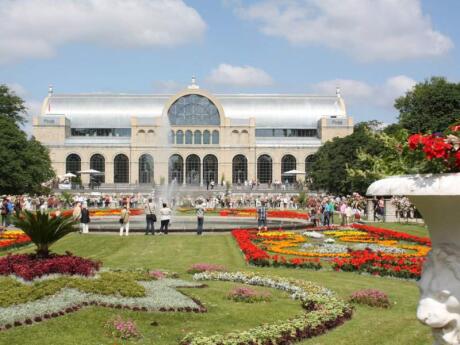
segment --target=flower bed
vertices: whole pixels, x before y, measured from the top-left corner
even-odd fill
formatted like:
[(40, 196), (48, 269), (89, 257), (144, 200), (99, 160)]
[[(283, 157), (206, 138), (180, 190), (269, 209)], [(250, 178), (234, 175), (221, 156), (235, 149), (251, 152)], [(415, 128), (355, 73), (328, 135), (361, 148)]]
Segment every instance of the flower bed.
[(253, 288), (247, 287), (235, 287), (228, 293), (227, 298), (236, 302), (254, 303), (257, 302), (267, 302), (271, 300), (271, 295), (267, 292), (259, 292)]
[(236, 344), (241, 345), (268, 344), (288, 344), (325, 333), (326, 331), (343, 323), (352, 316), (352, 309), (348, 304), (340, 300), (329, 290), (307, 281), (290, 280), (282, 278), (258, 276), (254, 274), (248, 274), (239, 272), (233, 273), (206, 272), (194, 275), (194, 280), (209, 280), (228, 281), (273, 288), (288, 292), (293, 299), (299, 300), (306, 311), (288, 320), (283, 320), (268, 324), (264, 324), (246, 331), (236, 332), (224, 335), (202, 336), (189, 333), (181, 342), (182, 345), (207, 345), (211, 344), (224, 345)]
[[(116, 216), (120, 216), (121, 209), (91, 209), (89, 210), (91, 218), (92, 217), (99, 217)], [(145, 212), (141, 209), (135, 209), (133, 208), (129, 210), (131, 216), (134, 216), (143, 214)], [(69, 209), (61, 212), (62, 217), (63, 216), (71, 216), (73, 213), (73, 209)], [(51, 212), (51, 216), (55, 216), (55, 212)]]
[[(267, 218), (282, 218), (303, 219), (308, 220), (309, 216), (306, 212), (302, 212), (289, 210), (267, 210)], [(249, 217), (255, 217), (257, 212), (256, 208), (250, 208), (246, 209), (229, 209), (221, 210), (219, 213), (220, 216), (226, 216)]]
[(187, 271), (187, 273), (196, 274), (194, 273), (199, 273), (207, 271), (215, 271), (220, 272), (227, 271), (227, 269), (222, 265), (213, 264), (205, 263), (196, 263), (191, 266)]
[(426, 256), (430, 250), (431, 241), (427, 238), (419, 237), (385, 229), (357, 224), (350, 228), (316, 228), (301, 235), (294, 232), (284, 231), (258, 232), (254, 230), (233, 230), (232, 234), (245, 256), (246, 261), (251, 264), (261, 266), (278, 266), (318, 269), (322, 268), (324, 264), (331, 267), (335, 270), (366, 272), (374, 275), (389, 276), (411, 279), (416, 279), (420, 277), (421, 269)]
[(6, 230), (0, 233), (0, 250), (5, 250), (14, 248), (26, 245), (32, 242), (31, 241), (30, 239), (23, 231), (19, 230)]
[(379, 290), (375, 289), (366, 289), (360, 290), (353, 292), (348, 300), (352, 303), (363, 304), (373, 307), (386, 308), (390, 308), (390, 302), (387, 295), (383, 292)]
[(0, 308), (0, 331), (15, 327), (43, 321), (77, 311), (84, 307), (91, 306), (96, 306), (137, 311), (184, 312), (206, 312), (206, 308), (199, 302), (177, 291), (176, 288), (198, 288), (204, 285), (176, 279), (166, 279), (152, 280), (148, 273), (116, 272), (106, 272), (101, 274), (101, 278), (67, 277), (53, 277), (43, 280), (39, 279), (33, 282), (21, 282), (10, 277), (0, 278), (2, 293), (6, 295)]
[(10, 255), (0, 258), (0, 275), (8, 275), (12, 274), (20, 277), (26, 280), (31, 280), (41, 276), (55, 273), (71, 275), (92, 276), (95, 272), (99, 270), (100, 262), (98, 262), (72, 255), (69, 253), (65, 255), (59, 255), (53, 254), (46, 258), (39, 258), (34, 254), (24, 254)]

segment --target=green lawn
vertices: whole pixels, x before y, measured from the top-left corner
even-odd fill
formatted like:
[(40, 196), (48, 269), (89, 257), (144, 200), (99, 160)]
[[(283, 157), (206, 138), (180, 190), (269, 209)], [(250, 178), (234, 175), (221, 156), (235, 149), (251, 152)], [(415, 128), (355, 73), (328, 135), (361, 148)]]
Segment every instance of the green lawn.
[[(300, 270), (281, 268), (257, 268), (247, 266), (231, 235), (212, 235), (199, 237), (192, 235), (152, 236), (131, 236), (127, 238), (113, 235), (92, 235), (86, 236), (75, 234), (67, 237), (54, 246), (55, 251), (62, 253), (68, 250), (77, 255), (102, 260), (105, 267), (120, 268), (160, 268), (179, 272), (184, 280), (192, 277), (184, 272), (193, 263), (202, 262), (222, 264), (232, 270), (254, 271), (267, 274), (311, 280), (332, 289), (345, 298), (353, 291), (363, 288), (378, 288), (388, 293), (393, 304), (390, 310), (375, 309), (367, 307), (357, 307), (352, 320), (324, 335), (304, 341), (298, 344), (319, 345), (345, 345), (404, 344), (419, 345), (431, 343), (430, 330), (417, 322), (415, 312), (419, 293), (415, 283), (393, 279), (358, 275), (354, 273)], [(208, 288), (183, 290), (186, 294), (201, 300), (209, 310), (206, 314), (176, 313), (147, 313), (123, 311), (101, 308), (86, 309), (63, 317), (31, 326), (23, 326), (0, 334), (0, 344), (56, 344), (114, 344), (103, 332), (102, 324), (113, 315), (121, 314), (135, 319), (145, 337), (137, 344), (175, 344), (187, 332), (201, 330), (207, 334), (247, 329), (260, 323), (289, 318), (301, 310), (299, 304), (280, 292), (269, 290), (275, 298), (272, 302), (247, 305), (228, 301), (223, 297), (236, 284), (219, 282), (211, 282)], [(403, 226), (405, 231), (426, 236), (426, 231), (422, 228)], [(383, 227), (400, 230), (400, 225), (378, 224)], [(154, 327), (149, 324), (155, 320), (160, 326)], [(21, 251), (32, 250), (31, 246)]]

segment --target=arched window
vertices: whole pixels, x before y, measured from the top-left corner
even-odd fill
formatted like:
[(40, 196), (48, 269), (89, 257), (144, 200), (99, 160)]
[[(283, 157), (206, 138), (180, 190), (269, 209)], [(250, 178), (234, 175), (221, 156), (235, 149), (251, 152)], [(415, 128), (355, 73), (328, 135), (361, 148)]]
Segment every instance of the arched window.
[(175, 135), (174, 131), (171, 130), (168, 135), (168, 144), (174, 144), (175, 140), (173, 139), (175, 139)]
[(186, 183), (189, 184), (199, 185), (201, 181), (200, 174), (201, 176), (201, 164), (200, 159), (197, 155), (193, 154), (189, 155), (186, 159)]
[(139, 161), (139, 175), (138, 179), (139, 183), (143, 183), (150, 184), (153, 182), (154, 172), (154, 166), (153, 157), (149, 154), (144, 154), (140, 156)]
[(212, 155), (206, 155), (203, 160), (203, 179), (204, 183), (208, 185), (211, 181), (214, 181), (217, 185), (218, 181), (218, 161), (216, 156)]
[(305, 162), (305, 170), (306, 176), (310, 175), (312, 168), (312, 166), (314, 162), (314, 155), (310, 155), (306, 157)]
[(282, 157), (281, 166), (281, 172), (282, 182), (288, 181), (288, 183), (294, 183), (296, 180), (296, 175), (284, 175), (284, 173), (292, 170), (296, 170), (296, 160), (294, 156), (290, 155), (286, 155)]
[(98, 171), (102, 173), (99, 176), (99, 174), (94, 176), (95, 180), (101, 183), (105, 183), (105, 158), (100, 154), (94, 154), (90, 159), (90, 169), (93, 169)]
[(179, 98), (172, 104), (168, 111), (169, 120), (171, 125), (177, 125), (181, 126), (188, 125), (220, 125), (220, 117), (219, 112), (215, 104), (206, 97), (195, 94), (190, 94)]
[(168, 169), (168, 173), (169, 183), (173, 183), (182, 184), (183, 182), (183, 168), (184, 170), (183, 163), (183, 159), (180, 155), (174, 154), (176, 155), (172, 155), (169, 159)]
[(185, 133), (185, 144), (189, 145), (192, 144), (192, 131), (188, 130)]
[(81, 171), (81, 159), (79, 155), (75, 154), (70, 154), (66, 159), (66, 173), (72, 173), (76, 175), (80, 175), (76, 172)]
[(194, 144), (198, 144), (201, 145), (202, 143), (202, 136), (201, 131), (197, 130), (194, 133)]
[(176, 133), (176, 144), (178, 145), (182, 145), (184, 142), (184, 135), (182, 130), (178, 130)]
[(119, 154), (115, 157), (114, 162), (114, 183), (129, 183), (129, 160), (127, 156), (123, 154)]
[(232, 183), (235, 184), (240, 184), (247, 180), (247, 158), (243, 155), (237, 155), (233, 158), (232, 163)]
[(215, 129), (212, 133), (212, 144), (215, 145), (219, 144), (219, 132), (216, 130)]
[(273, 163), (272, 162), (272, 158), (268, 155), (262, 155), (258, 158), (257, 163), (257, 178), (260, 183), (271, 183), (272, 181), (272, 168)]
[(210, 144), (210, 132), (207, 130), (206, 129), (203, 133), (203, 144)]

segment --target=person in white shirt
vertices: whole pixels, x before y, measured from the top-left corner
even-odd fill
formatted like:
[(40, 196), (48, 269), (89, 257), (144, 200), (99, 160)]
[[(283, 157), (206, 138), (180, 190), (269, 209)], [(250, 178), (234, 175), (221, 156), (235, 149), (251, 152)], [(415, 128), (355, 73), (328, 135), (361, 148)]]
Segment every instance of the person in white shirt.
[(160, 230), (160, 234), (162, 234), (164, 229), (164, 234), (167, 235), (168, 233), (168, 227), (171, 219), (172, 211), (167, 205), (166, 203), (163, 203), (162, 207), (159, 212), (160, 214), (160, 219), (161, 223)]
[(204, 217), (205, 211), (205, 207), (203, 201), (200, 199), (199, 198), (196, 202), (196, 206), (197, 226), (197, 235), (201, 235), (203, 231)]

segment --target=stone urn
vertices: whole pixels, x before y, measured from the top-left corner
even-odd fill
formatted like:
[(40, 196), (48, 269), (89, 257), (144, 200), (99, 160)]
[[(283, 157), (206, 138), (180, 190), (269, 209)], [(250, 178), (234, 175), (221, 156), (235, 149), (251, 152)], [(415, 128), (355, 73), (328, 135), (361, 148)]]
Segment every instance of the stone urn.
[(417, 311), (417, 318), (424, 324), (432, 328), (435, 345), (460, 345), (460, 173), (445, 174), (398, 176), (386, 178), (375, 182), (367, 189), (367, 194), (375, 196), (386, 195), (403, 195), (408, 197), (421, 213), (429, 231), (432, 242), (432, 248), (424, 265), (419, 285), (421, 295)]

